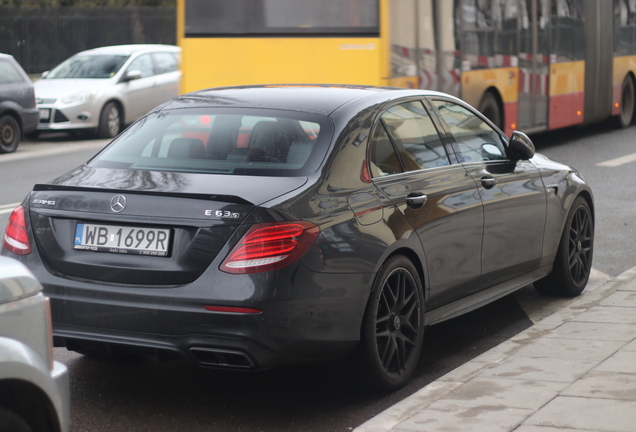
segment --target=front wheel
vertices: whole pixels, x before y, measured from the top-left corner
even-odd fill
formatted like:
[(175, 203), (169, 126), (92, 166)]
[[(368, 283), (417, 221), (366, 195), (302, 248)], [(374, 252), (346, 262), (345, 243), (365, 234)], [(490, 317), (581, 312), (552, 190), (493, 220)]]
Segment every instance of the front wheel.
[(120, 132), (122, 123), (122, 114), (119, 107), (116, 103), (111, 101), (106, 104), (102, 110), (98, 128), (98, 136), (101, 138), (113, 138)]
[(417, 271), (411, 261), (404, 256), (398, 255), (389, 259), (378, 272), (362, 323), (361, 344), (359, 352), (359, 360), (362, 364), (365, 382), (372, 387), (383, 390), (393, 390), (404, 386), (414, 372), (419, 358), (423, 340), (424, 326), (424, 304), (422, 284)]
[(552, 273), (546, 277), (534, 283), (535, 288), (539, 293), (572, 297), (579, 295), (585, 287), (588, 281), (592, 266), (594, 234), (593, 218), (589, 205), (585, 199), (578, 197), (575, 201), (568, 215), (556, 256)]
[(20, 143), (21, 133), (20, 125), (15, 118), (9, 115), (0, 116), (0, 153), (10, 153), (15, 151)]

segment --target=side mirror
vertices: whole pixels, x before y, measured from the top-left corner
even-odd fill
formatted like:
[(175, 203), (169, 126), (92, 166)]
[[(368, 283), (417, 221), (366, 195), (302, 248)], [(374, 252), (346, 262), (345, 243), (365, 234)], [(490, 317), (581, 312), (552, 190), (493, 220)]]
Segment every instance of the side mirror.
[(49, 71), (44, 71), (43, 73), (42, 71), (41, 78), (45, 78), (49, 73)]
[(508, 144), (510, 149), (514, 155), (519, 157), (519, 159), (528, 159), (532, 158), (535, 154), (535, 148), (533, 143), (529, 137), (525, 134), (518, 131), (514, 131), (510, 140)]
[(125, 74), (124, 81), (128, 82), (129, 81), (137, 80), (141, 78), (142, 78), (142, 72), (138, 70), (130, 70)]

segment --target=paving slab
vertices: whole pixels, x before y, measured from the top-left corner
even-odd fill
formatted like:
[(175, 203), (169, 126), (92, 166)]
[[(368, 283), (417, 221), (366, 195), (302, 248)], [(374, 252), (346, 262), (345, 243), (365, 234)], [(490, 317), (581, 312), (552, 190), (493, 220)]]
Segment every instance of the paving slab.
[(620, 290), (609, 296), (600, 302), (600, 305), (607, 306), (611, 306), (628, 307), (632, 308), (636, 307), (636, 291)]
[(538, 426), (547, 426), (561, 428), (569, 428), (584, 431), (607, 432), (633, 432), (636, 428), (636, 401), (627, 401), (612, 399), (588, 398), (564, 396), (559, 396), (528, 419), (524, 424)]
[(497, 405), (481, 405), (477, 403), (440, 400), (407, 420), (395, 426), (392, 430), (403, 432), (407, 431), (428, 432), (436, 431), (453, 432), (484, 432), (511, 431), (529, 417), (535, 411), (527, 409), (511, 408), (501, 404)]
[(636, 401), (636, 374), (619, 374), (612, 372), (599, 371), (595, 369), (567, 388), (562, 393), (563, 396), (570, 396), (596, 398), (628, 400)]
[[(556, 329), (545, 335), (546, 338), (557, 338), (576, 339), (590, 341), (607, 341), (630, 342), (636, 338), (636, 325), (630, 325), (613, 323), (578, 321), (573, 321), (565, 323)], [(636, 311), (632, 310), (632, 314), (636, 315)], [(627, 308), (617, 308), (621, 310)]]
[(614, 341), (591, 340), (551, 337), (543, 337), (522, 348), (513, 355), (518, 356), (538, 358), (564, 359), (581, 360), (602, 360), (608, 357), (623, 347), (627, 343)]
[(636, 313), (635, 308), (614, 306), (602, 306), (595, 306), (573, 318), (572, 321), (577, 322), (591, 322), (610, 323), (621, 324), (636, 325)]
[(527, 380), (518, 380), (495, 377), (485, 378), (480, 377), (471, 380), (447, 394), (444, 399), (455, 401), (469, 401), (474, 404), (488, 406), (498, 406), (502, 405), (514, 408), (520, 408), (537, 410), (554, 398), (570, 384), (570, 383)]
[[(620, 351), (610, 357), (594, 369), (600, 371), (617, 373), (618, 374), (636, 374), (636, 356), (633, 351)], [(636, 431), (636, 423), (634, 429)]]
[(487, 376), (523, 380), (549, 381), (554, 382), (570, 383), (575, 381), (598, 365), (599, 361), (555, 358), (547, 358), (539, 359), (528, 357), (513, 356), (497, 365), (482, 371), (479, 376)]

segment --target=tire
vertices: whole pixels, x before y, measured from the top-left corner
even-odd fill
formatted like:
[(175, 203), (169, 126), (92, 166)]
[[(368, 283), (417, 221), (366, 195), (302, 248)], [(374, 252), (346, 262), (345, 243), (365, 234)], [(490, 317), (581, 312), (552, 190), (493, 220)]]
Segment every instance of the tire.
[(98, 129), (98, 137), (103, 138), (113, 138), (121, 132), (122, 120), (122, 113), (117, 103), (111, 101), (107, 103), (101, 111)]
[(13, 116), (5, 115), (0, 118), (0, 153), (10, 153), (15, 151), (18, 147), (21, 137), (21, 130), (18, 121)]
[(500, 129), (504, 131), (503, 116), (499, 104), (495, 95), (491, 92), (486, 92), (482, 98), (478, 110)]
[(23, 418), (13, 411), (0, 405), (0, 432), (33, 432), (33, 430)]
[(556, 256), (552, 273), (546, 277), (534, 283), (535, 289), (542, 294), (556, 295), (570, 297), (578, 296), (587, 284), (591, 270), (593, 253), (594, 233), (593, 219), (589, 205), (585, 199), (578, 197), (575, 201), (568, 215)]
[(424, 327), (424, 302), (422, 285), (417, 270), (409, 259), (401, 255), (397, 255), (386, 261), (377, 274), (362, 323), (361, 342), (357, 356), (362, 379), (365, 385), (378, 390), (395, 390), (405, 385), (416, 369), (423, 341)]
[(621, 101), (621, 106), (619, 115), (617, 117), (618, 126), (621, 128), (625, 128), (631, 125), (633, 121), (636, 98), (636, 91), (633, 79), (630, 76), (626, 76), (622, 84)]

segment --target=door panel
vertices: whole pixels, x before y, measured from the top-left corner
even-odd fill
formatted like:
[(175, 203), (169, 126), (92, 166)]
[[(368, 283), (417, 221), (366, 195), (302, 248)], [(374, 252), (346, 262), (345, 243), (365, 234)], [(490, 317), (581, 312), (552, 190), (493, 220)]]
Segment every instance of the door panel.
[(482, 254), (482, 276), (479, 286), (483, 289), (538, 268), (542, 256), (543, 234), (545, 226), (546, 202), (545, 190), (538, 170), (528, 161), (506, 162), (469, 163), (465, 165), (466, 171), (477, 181), (484, 208), (484, 236)]
[[(474, 291), (479, 281), (482, 240), (483, 212), (480, 198), (473, 180), (459, 164), (448, 167), (402, 174), (378, 180), (376, 185), (404, 215), (416, 231), (422, 243), (425, 252), (429, 287), (428, 309), (434, 309), (466, 296)], [(419, 210), (407, 206), (407, 197), (411, 194), (426, 194), (427, 202)]]

